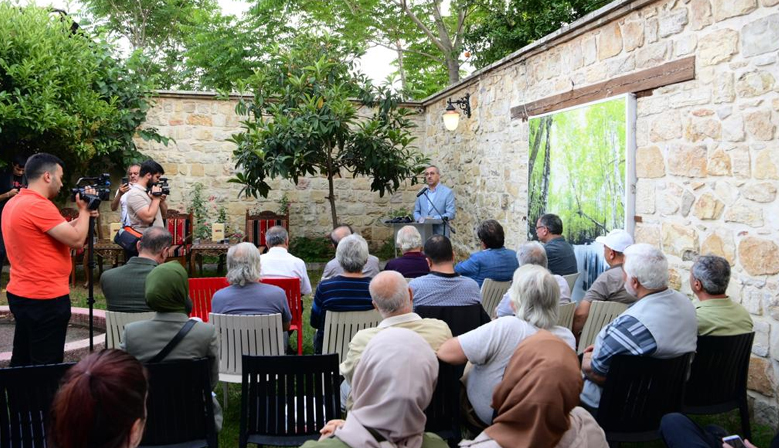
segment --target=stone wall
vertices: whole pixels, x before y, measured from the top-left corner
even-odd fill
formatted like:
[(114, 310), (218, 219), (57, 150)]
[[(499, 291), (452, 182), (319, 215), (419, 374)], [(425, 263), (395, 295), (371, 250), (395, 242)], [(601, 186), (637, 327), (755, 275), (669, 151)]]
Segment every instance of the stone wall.
[[(598, 11), (423, 101), (427, 115), (424, 147), (443, 170), (442, 180), (457, 193), (456, 246), (461, 253), (477, 249), (473, 227), (484, 218), (497, 218), (506, 228), (508, 246), (513, 247), (524, 241), (527, 229), (527, 181), (528, 123), (510, 118), (510, 108), (689, 56), (695, 56), (695, 80), (655, 89), (637, 99), (636, 158), (636, 240), (657, 245), (670, 257), (673, 287), (689, 294), (689, 271), (695, 254), (712, 253), (726, 257), (732, 264), (733, 273), (729, 293), (752, 313), (756, 332), (750, 381), (756, 419), (776, 425), (779, 419), (776, 397), (779, 381), (779, 203), (776, 198), (779, 175), (779, 144), (776, 139), (779, 116), (779, 6), (779, 0), (616, 1)], [(447, 98), (459, 98), (467, 92), (472, 95), (473, 118), (464, 118), (455, 132), (445, 131), (440, 119)]]

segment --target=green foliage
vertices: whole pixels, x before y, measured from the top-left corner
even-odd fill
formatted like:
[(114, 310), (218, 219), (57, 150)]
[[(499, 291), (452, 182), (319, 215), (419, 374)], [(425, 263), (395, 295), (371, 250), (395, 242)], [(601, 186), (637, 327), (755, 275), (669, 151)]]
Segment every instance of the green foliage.
[(204, 185), (200, 183), (195, 183), (189, 195), (191, 199), (188, 211), (193, 214), (193, 233), (195, 239), (206, 240), (211, 239), (211, 233), (207, 223), (208, 216), (207, 201), (203, 196)]
[(279, 207), (277, 211), (278, 215), (285, 215), (289, 212), (290, 202), (287, 193), (285, 192), (282, 196), (279, 202)]
[(290, 243), (289, 252), (302, 259), (307, 262), (326, 262), (333, 258), (334, 254), (332, 245), (327, 238), (318, 238), (296, 237), (291, 239)]
[[(423, 169), (428, 160), (411, 146), (414, 138), (408, 130), (413, 126), (407, 109), (398, 108), (399, 98), (387, 89), (372, 86), (363, 75), (355, 74), (351, 69), (355, 56), (354, 49), (329, 36), (321, 38), (303, 34), (287, 51), (281, 50), (255, 72), (249, 84), (254, 94), (253, 102), (240, 101), (235, 110), (246, 117), (243, 133), (233, 135), (231, 140), (237, 146), (234, 152), (236, 167), (241, 170), (231, 182), (243, 184), (241, 192), (253, 197), (266, 196), (270, 190), (269, 179), (280, 178), (289, 179), (296, 183), (301, 176), (324, 175), (328, 180), (332, 222), (337, 225), (333, 179), (348, 171), (354, 177), (362, 175), (372, 177), (371, 190), (383, 195), (397, 190), (407, 178), (416, 183), (415, 175)], [(358, 98), (361, 104), (371, 108), (372, 116), (360, 118), (352, 98)]]
[(396, 245), (393, 237), (391, 236), (382, 242), (382, 244), (378, 250), (372, 254), (381, 260), (389, 260), (395, 258), (395, 251)]
[[(72, 21), (66, 16), (56, 16), (43, 9), (32, 6), (21, 8), (0, 2), (0, 85), (0, 147), (21, 151), (43, 151), (52, 153), (63, 159), (69, 172), (78, 173), (86, 170), (88, 162), (95, 165), (103, 163), (123, 167), (124, 159), (141, 158), (132, 139), (136, 131), (144, 121), (151, 102), (151, 87), (137, 72), (134, 67), (118, 60), (112, 47), (100, 36), (91, 36), (84, 32), (71, 32)], [(152, 127), (138, 131), (141, 137), (167, 143)], [(10, 151), (3, 150), (3, 155), (9, 155)]]

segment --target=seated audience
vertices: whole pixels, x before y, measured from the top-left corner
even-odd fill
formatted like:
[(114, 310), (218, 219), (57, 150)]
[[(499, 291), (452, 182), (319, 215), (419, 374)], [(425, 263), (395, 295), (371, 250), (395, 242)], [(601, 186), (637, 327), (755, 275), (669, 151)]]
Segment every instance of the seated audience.
[(283, 325), (283, 330), (287, 331), (290, 325), (291, 315), (285, 291), (279, 287), (259, 282), (261, 269), (261, 257), (258, 249), (253, 243), (246, 242), (230, 247), (227, 256), (227, 273), (226, 278), (230, 286), (217, 291), (214, 295), (212, 301), (212, 312), (219, 314), (258, 315), (281, 314)]
[[(409, 329), (423, 337), (433, 350), (437, 350), (446, 341), (453, 336), (446, 322), (436, 319), (424, 319), (412, 312), (412, 295), (405, 279), (401, 274), (393, 271), (386, 271), (381, 273), (372, 280), (369, 286), (369, 290), (373, 301), (373, 305), (379, 312), (383, 319), (377, 327), (364, 329), (356, 333), (349, 344), (349, 350), (340, 366), (340, 371), (347, 384), (351, 383), (354, 372), (367, 345), (371, 339), (385, 329), (394, 327)], [(344, 402), (349, 409), (351, 403)]]
[(401, 250), (403, 256), (388, 261), (385, 267), (385, 272), (390, 270), (400, 272), (406, 278), (416, 278), (429, 273), (429, 268), (426, 257), (422, 252), (422, 238), (417, 229), (413, 226), (405, 226), (398, 231), (396, 239), (396, 244)]
[(482, 250), (473, 254), (466, 260), (459, 263), (455, 266), (455, 271), (461, 275), (471, 278), (481, 287), (484, 280), (488, 278), (497, 281), (511, 281), (515, 270), (519, 267), (516, 252), (504, 247), (504, 231), (501, 225), (495, 220), (486, 220), (480, 224), (477, 230), (477, 236), (480, 241)]
[[(182, 329), (190, 320), (186, 311), (187, 302), (191, 304), (189, 297), (188, 279), (186, 271), (179, 263), (172, 262), (158, 265), (146, 278), (146, 299), (149, 306), (156, 314), (151, 320), (128, 323), (125, 328), (120, 348), (145, 363), (155, 358)], [(210, 379), (212, 388), (219, 382), (219, 346), (215, 326), (192, 318), (194, 324), (162, 361), (170, 361), (208, 358), (211, 369)], [(222, 410), (214, 396), (214, 417), (217, 430), (221, 430), (222, 422)]]
[[(347, 236), (354, 234), (353, 229), (348, 225), (342, 225), (335, 228), (329, 235), (332, 244), (336, 252), (340, 241)], [(362, 272), (366, 277), (374, 277), (380, 272), (379, 259), (372, 255), (368, 255), (367, 261), (363, 267)], [(336, 258), (327, 262), (321, 278), (324, 279), (322, 280), (331, 278), (344, 272), (342, 267)]]
[(573, 352), (576, 341), (568, 328), (557, 326), (559, 302), (559, 287), (550, 273), (541, 266), (525, 265), (516, 270), (511, 289), (511, 302), (517, 313), (517, 317), (509, 316), (496, 319), (476, 329), (445, 342), (437, 352), (439, 359), (451, 364), (463, 364), (467, 361), (473, 364), (473, 369), (467, 374), (466, 390), (469, 403), (464, 407), (467, 420), (474, 426), (483, 428), (492, 423), (493, 409), (490, 404), (493, 390), (500, 382), (504, 375), (504, 371), (519, 343), (542, 329), (548, 330), (567, 344)]
[(637, 302), (600, 331), (593, 345), (585, 349), (582, 362), (585, 383), (581, 398), (582, 404), (594, 410), (598, 408), (603, 385), (606, 379), (612, 358), (617, 355), (647, 356), (664, 359), (672, 358), (695, 351), (697, 343), (697, 327), (694, 307), (686, 296), (668, 287), (669, 275), (667, 258), (660, 250), (648, 244), (634, 244), (626, 249), (623, 269), (626, 291), (637, 298)]
[(587, 320), (592, 301), (612, 301), (631, 305), (637, 300), (625, 290), (623, 275), (624, 252), (626, 248), (633, 244), (633, 240), (629, 233), (621, 229), (611, 230), (607, 236), (600, 236), (595, 239), (604, 246), (604, 257), (609, 269), (600, 274), (579, 303), (574, 315), (573, 332), (578, 338)]
[(288, 252), (289, 242), (289, 236), (287, 230), (282, 226), (275, 226), (266, 231), (265, 238), (268, 249), (267, 253), (261, 255), (262, 265), (261, 277), (275, 277), (300, 278), (300, 289), (301, 295), (311, 294), (312, 290), (305, 263), (302, 259), (296, 257)]
[(726, 293), (730, 278), (730, 265), (726, 259), (718, 256), (709, 255), (698, 257), (691, 269), (690, 278), (691, 289), (697, 298), (694, 302), (698, 326), (698, 334), (704, 336), (729, 336), (753, 332), (753, 324), (750, 314), (743, 306), (729, 299)]
[[(685, 415), (680, 413), (672, 413), (663, 416), (659, 431), (665, 445), (670, 448), (757, 448), (748, 440), (744, 439), (744, 445), (728, 444), (723, 443), (722, 439), (732, 434), (727, 431), (718, 425), (710, 424), (702, 428)], [(779, 433), (774, 436), (770, 446), (772, 448), (779, 448)]]
[(582, 383), (577, 356), (563, 341), (548, 332), (542, 330), (520, 343), (512, 355), (502, 379), (491, 395), (496, 414), (492, 424), (472, 441), (463, 441), (459, 446), (486, 448), (608, 448), (604, 433), (590, 413), (578, 406)]
[(438, 375), (438, 362), (433, 351), (422, 337), (412, 331), (401, 328), (389, 328), (379, 333), (369, 342), (355, 371), (352, 384), (354, 404), (345, 420), (331, 420), (321, 432), (322, 436), (318, 442), (308, 440), (302, 448), (324, 447), (377, 448), (386, 446), (399, 447), (448, 448), (447, 443), (434, 433), (424, 433), (426, 421), (424, 411), (431, 402)]
[(545, 248), (548, 260), (548, 268), (553, 274), (562, 275), (574, 274), (578, 272), (577, 262), (575, 256), (573, 248), (565, 239), (562, 235), (563, 231), (563, 224), (559, 216), (552, 214), (545, 214), (538, 219), (535, 230), (539, 241), (544, 243)]
[(408, 283), (414, 298), (414, 307), (423, 306), (467, 306), (481, 303), (481, 293), (478, 284), (473, 280), (456, 273), (454, 269), (454, 254), (450, 240), (444, 235), (434, 235), (425, 242), (424, 250), (430, 270), (429, 274), (415, 279)]
[(140, 362), (122, 350), (109, 349), (90, 354), (68, 370), (65, 375), (51, 405), (51, 420), (48, 433), (49, 445), (61, 448), (84, 448), (89, 447), (112, 448), (133, 448), (139, 445), (143, 437), (146, 418), (146, 402), (148, 387), (146, 371)]
[(373, 309), (369, 288), (370, 278), (363, 275), (363, 270), (368, 259), (368, 248), (367, 243), (360, 235), (349, 235), (341, 240), (336, 250), (336, 259), (341, 267), (342, 273), (320, 282), (314, 295), (310, 318), (311, 327), (318, 329), (315, 336), (314, 343), (315, 354), (322, 353), (325, 319), (327, 311), (361, 311)]
[[(138, 255), (129, 259), (124, 266), (108, 270), (100, 276), (100, 285), (106, 299), (108, 311), (134, 313), (151, 311), (146, 302), (145, 293), (145, 280), (148, 274), (158, 265), (165, 262), (172, 242), (172, 235), (163, 227), (151, 227), (146, 229), (137, 244)], [(191, 312), (191, 301), (189, 310)]]
[[(539, 243), (534, 241), (530, 241), (520, 246), (517, 256), (519, 266), (530, 265), (537, 265), (546, 268), (548, 263), (544, 246)], [(567, 282), (561, 275), (552, 275), (560, 288), (560, 298), (559, 303), (562, 304), (570, 303), (571, 299), (571, 292)], [(509, 316), (514, 315), (514, 311), (511, 307), (510, 293), (508, 291), (501, 300), (496, 309), (496, 313), (497, 317)]]

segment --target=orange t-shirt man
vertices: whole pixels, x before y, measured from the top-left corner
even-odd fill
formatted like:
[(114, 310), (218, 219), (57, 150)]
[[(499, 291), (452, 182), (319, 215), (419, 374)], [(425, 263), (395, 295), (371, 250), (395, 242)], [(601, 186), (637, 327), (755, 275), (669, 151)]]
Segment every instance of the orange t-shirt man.
[(32, 299), (53, 299), (69, 294), (69, 276), (71, 271), (70, 248), (47, 234), (48, 231), (65, 221), (54, 204), (37, 192), (23, 188), (15, 197), (8, 201), (3, 210), (2, 221), (2, 231), (12, 271), (7, 291), (17, 296)]

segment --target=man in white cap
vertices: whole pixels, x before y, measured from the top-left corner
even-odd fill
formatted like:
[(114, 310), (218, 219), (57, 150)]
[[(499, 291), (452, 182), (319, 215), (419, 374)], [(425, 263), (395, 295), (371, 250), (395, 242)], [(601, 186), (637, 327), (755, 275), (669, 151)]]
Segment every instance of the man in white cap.
[(574, 315), (573, 330), (574, 335), (578, 337), (582, 330), (587, 319), (592, 301), (614, 301), (630, 305), (635, 302), (636, 298), (630, 295), (625, 288), (623, 276), (624, 250), (634, 242), (630, 234), (621, 229), (614, 229), (605, 236), (596, 237), (596, 241), (604, 246), (604, 259), (610, 267), (597, 278), (578, 305)]

